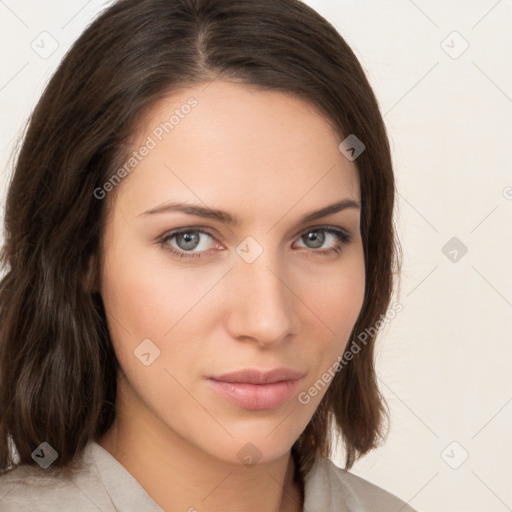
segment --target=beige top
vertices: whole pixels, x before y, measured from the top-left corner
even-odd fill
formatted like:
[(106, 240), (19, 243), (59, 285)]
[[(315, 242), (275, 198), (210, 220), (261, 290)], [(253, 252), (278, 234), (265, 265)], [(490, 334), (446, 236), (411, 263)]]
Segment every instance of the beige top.
[[(0, 476), (0, 511), (5, 512), (163, 512), (165, 511), (152, 499), (134, 477), (107, 451), (94, 441), (90, 441), (84, 453), (84, 465), (82, 470), (74, 475), (71, 480), (57, 480), (37, 465), (22, 465)], [(416, 512), (402, 500), (366, 480), (336, 466), (331, 460), (324, 457), (318, 457), (305, 481), (304, 496), (304, 512)]]

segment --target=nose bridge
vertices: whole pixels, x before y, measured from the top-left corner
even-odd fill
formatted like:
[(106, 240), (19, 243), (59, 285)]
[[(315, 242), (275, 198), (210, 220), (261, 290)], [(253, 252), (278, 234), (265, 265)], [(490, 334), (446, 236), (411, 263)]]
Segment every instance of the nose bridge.
[(285, 338), (293, 326), (293, 294), (287, 281), (286, 272), (283, 259), (276, 248), (258, 242), (254, 237), (247, 237), (236, 249), (234, 276), (236, 283), (234, 287), (234, 300), (232, 311), (232, 325), (235, 335), (254, 338), (262, 344), (276, 343)]

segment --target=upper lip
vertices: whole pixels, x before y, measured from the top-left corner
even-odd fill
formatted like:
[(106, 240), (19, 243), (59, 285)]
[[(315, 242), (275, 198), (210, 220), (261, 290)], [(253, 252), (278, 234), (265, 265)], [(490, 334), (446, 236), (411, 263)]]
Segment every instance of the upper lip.
[(276, 368), (269, 370), (247, 369), (214, 376), (210, 378), (219, 381), (234, 383), (267, 384), (283, 381), (297, 380), (303, 377), (305, 373), (286, 368)]

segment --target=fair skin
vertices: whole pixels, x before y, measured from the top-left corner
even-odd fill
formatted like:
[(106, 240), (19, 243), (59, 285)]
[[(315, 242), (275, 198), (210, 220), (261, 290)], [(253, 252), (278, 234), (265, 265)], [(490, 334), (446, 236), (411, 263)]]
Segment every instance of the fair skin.
[[(169, 95), (145, 116), (134, 148), (139, 148), (155, 128), (193, 95), (199, 103), (160, 142), (150, 151), (112, 193), (102, 248), (100, 289), (112, 339), (121, 368), (118, 379), (117, 416), (112, 428), (97, 442), (112, 454), (165, 511), (289, 512), (302, 510), (301, 489), (294, 482), (291, 448), (308, 423), (327, 389), (327, 385), (305, 405), (296, 397), (309, 389), (342, 354), (363, 303), (365, 278), (363, 247), (360, 232), (360, 208), (351, 207), (305, 223), (298, 223), (302, 216), (344, 199), (361, 202), (357, 168), (337, 150), (342, 139), (313, 106), (291, 95), (218, 80)], [(305, 374), (293, 396), (277, 407), (251, 411), (232, 404), (207, 385), (207, 376), (248, 368), (269, 369), (284, 366)], [(239, 218), (237, 226), (179, 212), (143, 213), (168, 202), (182, 202), (225, 211)], [(161, 354), (147, 367), (133, 353), (146, 338), (159, 348)], [(243, 464), (238, 453), (248, 442), (258, 450), (259, 460), (250, 466)], [(170, 231), (184, 228), (199, 239), (197, 247), (180, 235), (159, 243)], [(324, 225), (346, 231), (353, 239), (346, 245), (335, 235), (318, 229)], [(255, 255), (259, 246), (263, 252), (250, 263), (236, 251), (238, 246)], [(193, 258), (175, 256), (165, 248), (202, 256)], [(340, 253), (320, 254), (341, 245)], [(258, 245), (246, 245), (245, 238), (252, 237)], [(208, 235), (193, 231), (202, 228)]]

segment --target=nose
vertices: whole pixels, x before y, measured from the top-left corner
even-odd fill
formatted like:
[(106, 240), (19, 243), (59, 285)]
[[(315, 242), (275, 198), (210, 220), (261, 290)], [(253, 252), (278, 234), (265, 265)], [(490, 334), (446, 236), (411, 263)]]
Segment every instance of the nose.
[(285, 342), (297, 326), (295, 304), (298, 299), (293, 292), (293, 287), (281, 261), (270, 249), (266, 248), (255, 261), (249, 263), (242, 258), (236, 257), (233, 269), (230, 273), (228, 288), (232, 291), (230, 305), (228, 323), (228, 330), (234, 339), (248, 339), (257, 342), (263, 347), (268, 347)]

